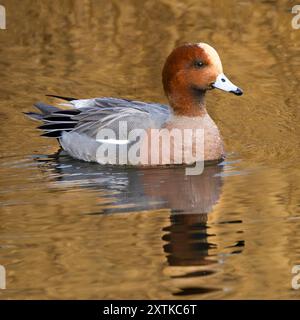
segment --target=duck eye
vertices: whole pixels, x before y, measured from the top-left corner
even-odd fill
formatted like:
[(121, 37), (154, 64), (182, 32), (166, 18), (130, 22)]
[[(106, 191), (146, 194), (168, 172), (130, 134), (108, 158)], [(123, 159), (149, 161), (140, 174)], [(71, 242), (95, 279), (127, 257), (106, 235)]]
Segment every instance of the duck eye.
[(194, 65), (196, 68), (200, 68), (204, 66), (204, 63), (202, 61), (198, 60), (197, 59), (194, 63)]

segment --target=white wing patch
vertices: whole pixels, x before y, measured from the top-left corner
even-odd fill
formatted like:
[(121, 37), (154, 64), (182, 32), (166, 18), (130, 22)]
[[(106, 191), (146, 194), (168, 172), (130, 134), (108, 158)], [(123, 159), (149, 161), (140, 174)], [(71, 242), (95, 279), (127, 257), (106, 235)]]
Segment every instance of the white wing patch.
[(111, 139), (96, 139), (97, 142), (111, 144), (120, 145), (124, 145), (129, 143), (131, 141), (127, 140), (123, 140)]

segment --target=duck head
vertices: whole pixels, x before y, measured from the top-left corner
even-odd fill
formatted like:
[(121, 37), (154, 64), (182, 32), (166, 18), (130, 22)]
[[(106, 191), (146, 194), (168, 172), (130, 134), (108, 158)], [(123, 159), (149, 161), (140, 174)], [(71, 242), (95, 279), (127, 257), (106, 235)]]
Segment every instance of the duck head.
[(232, 83), (224, 74), (220, 58), (216, 50), (212, 47), (205, 43), (199, 43), (197, 44), (185, 44), (174, 49), (168, 57), (165, 63), (162, 74), (162, 79), (165, 92), (176, 114), (191, 116), (197, 116), (202, 114), (205, 110), (205, 104), (204, 99), (206, 91), (216, 88), (225, 91), (238, 95), (242, 95), (243, 91)]

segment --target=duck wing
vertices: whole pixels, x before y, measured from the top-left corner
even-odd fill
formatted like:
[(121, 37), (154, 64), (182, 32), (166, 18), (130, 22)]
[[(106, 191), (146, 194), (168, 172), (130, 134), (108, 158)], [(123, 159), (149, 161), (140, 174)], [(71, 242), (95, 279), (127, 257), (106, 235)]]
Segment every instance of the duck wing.
[(67, 99), (68, 103), (63, 104), (71, 109), (64, 110), (41, 103), (34, 104), (42, 113), (35, 113), (31, 112), (26, 114), (31, 118), (45, 122), (38, 128), (44, 131), (43, 136), (60, 138), (63, 132), (73, 132), (95, 139), (100, 129), (112, 129), (118, 137), (120, 122), (126, 123), (126, 127), (127, 133), (134, 129), (142, 129), (146, 130), (150, 128), (161, 128), (171, 115), (172, 112), (169, 106), (156, 103), (150, 103), (132, 100), (121, 99), (117, 98), (104, 97), (102, 98), (71, 100)]

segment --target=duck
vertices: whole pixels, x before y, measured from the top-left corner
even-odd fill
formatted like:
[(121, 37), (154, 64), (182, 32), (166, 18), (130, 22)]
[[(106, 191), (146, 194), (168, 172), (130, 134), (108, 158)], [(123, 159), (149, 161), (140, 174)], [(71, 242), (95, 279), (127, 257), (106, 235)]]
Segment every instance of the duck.
[(169, 105), (110, 97), (105, 97), (81, 99), (56, 95), (46, 95), (51, 97), (63, 100), (59, 107), (40, 102), (33, 104), (40, 112), (25, 112), (29, 118), (44, 122), (37, 128), (42, 130), (42, 136), (57, 139), (62, 150), (75, 159), (103, 164), (145, 166), (153, 166), (179, 164), (188, 165), (198, 162), (222, 161), (226, 156), (223, 140), (217, 125), (207, 112), (205, 98), (207, 92), (217, 88), (241, 97), (244, 91), (235, 85), (225, 76), (219, 55), (215, 49), (207, 43), (199, 43), (186, 43), (173, 49), (167, 58), (162, 70), (162, 83)]

